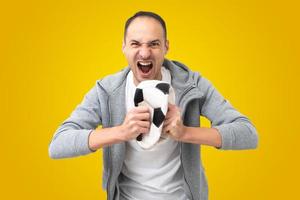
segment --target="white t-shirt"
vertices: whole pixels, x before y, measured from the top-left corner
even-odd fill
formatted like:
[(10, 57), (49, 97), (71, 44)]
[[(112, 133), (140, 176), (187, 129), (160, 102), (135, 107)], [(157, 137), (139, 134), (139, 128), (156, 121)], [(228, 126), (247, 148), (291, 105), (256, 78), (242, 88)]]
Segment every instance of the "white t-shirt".
[[(185, 194), (183, 172), (181, 167), (180, 152), (180, 147), (178, 142), (172, 139), (168, 138), (156, 144), (153, 148), (146, 150), (141, 148), (137, 143), (135, 139), (126, 142), (126, 155), (119, 181), (120, 191), (120, 199), (123, 200), (149, 200), (147, 199), (156, 200), (186, 200), (187, 198)], [(136, 88), (133, 81), (133, 74), (131, 70), (127, 76), (126, 85), (126, 104), (127, 112), (134, 107), (134, 95)], [(164, 67), (162, 67), (162, 80), (171, 83), (171, 79), (170, 72)]]

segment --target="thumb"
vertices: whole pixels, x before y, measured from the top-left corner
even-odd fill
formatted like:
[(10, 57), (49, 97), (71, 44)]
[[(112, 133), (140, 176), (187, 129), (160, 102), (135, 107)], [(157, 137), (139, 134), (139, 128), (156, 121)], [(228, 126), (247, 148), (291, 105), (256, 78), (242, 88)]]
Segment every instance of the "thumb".
[(168, 109), (173, 110), (176, 106), (174, 104), (168, 103)]

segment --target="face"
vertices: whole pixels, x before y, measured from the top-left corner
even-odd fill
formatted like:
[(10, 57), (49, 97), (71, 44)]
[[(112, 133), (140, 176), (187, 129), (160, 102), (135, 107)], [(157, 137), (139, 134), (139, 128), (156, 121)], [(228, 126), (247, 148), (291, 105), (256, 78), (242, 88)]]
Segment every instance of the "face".
[(160, 23), (154, 19), (149, 17), (138, 17), (132, 21), (127, 30), (126, 36), (123, 42), (123, 52), (132, 71), (134, 76), (134, 81), (135, 85), (145, 80), (161, 80), (162, 76), (161, 73), (161, 69), (163, 61), (168, 49), (168, 42), (165, 38), (163, 29)]

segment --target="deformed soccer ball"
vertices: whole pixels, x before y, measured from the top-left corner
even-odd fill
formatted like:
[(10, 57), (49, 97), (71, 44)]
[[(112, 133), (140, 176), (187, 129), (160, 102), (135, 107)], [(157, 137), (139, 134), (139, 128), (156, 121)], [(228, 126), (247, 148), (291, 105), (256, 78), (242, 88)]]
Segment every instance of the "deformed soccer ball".
[(164, 120), (168, 109), (168, 103), (174, 104), (175, 96), (174, 91), (169, 83), (163, 81), (153, 80), (147, 80), (141, 82), (137, 87), (135, 92), (134, 101), (135, 106), (146, 106), (150, 108), (151, 118), (151, 123), (150, 130), (148, 134), (140, 134), (137, 138), (137, 142), (143, 149), (148, 149), (154, 146), (159, 140), (161, 136), (162, 129)]

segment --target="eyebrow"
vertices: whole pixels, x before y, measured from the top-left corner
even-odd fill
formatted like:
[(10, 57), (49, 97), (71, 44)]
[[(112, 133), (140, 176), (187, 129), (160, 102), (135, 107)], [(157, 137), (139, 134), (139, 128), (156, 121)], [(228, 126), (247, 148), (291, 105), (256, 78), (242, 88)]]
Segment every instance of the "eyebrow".
[(135, 40), (131, 40), (128, 42), (134, 42), (141, 43), (139, 41)]
[[(157, 42), (161, 43), (159, 39), (157, 39), (147, 42), (147, 44), (154, 43), (152, 42)], [(131, 40), (128, 42), (133, 42), (142, 43), (136, 40)]]
[(159, 39), (155, 39), (157, 40), (150, 41), (150, 43), (157, 42), (161, 43), (160, 42), (160, 40)]

